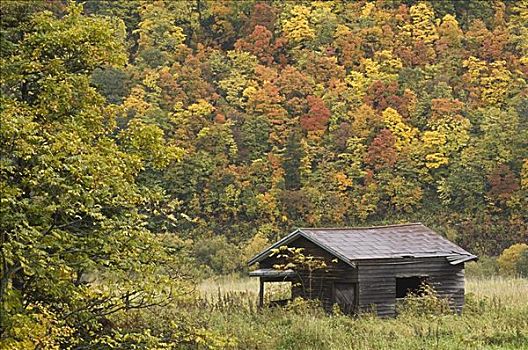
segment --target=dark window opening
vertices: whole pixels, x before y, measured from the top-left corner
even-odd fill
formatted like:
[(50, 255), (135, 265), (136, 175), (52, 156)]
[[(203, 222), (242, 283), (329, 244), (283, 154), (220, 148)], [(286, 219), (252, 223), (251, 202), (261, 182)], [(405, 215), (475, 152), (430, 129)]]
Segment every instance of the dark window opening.
[(422, 284), (426, 283), (426, 277), (422, 276), (414, 276), (412, 277), (396, 278), (396, 298), (404, 298), (411, 293), (419, 295), (423, 294), (421, 288)]

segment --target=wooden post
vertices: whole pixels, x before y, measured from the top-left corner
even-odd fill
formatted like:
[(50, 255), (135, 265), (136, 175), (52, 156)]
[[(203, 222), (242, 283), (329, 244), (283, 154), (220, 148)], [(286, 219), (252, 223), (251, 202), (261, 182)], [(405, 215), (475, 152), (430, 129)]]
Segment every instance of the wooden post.
[(262, 307), (264, 304), (264, 281), (262, 277), (259, 277), (260, 284), (259, 293), (259, 307)]

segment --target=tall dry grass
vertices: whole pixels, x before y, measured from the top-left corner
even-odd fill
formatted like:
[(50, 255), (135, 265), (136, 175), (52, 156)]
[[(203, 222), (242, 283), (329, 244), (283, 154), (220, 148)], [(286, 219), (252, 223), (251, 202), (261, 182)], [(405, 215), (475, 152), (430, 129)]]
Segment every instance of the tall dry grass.
[[(113, 321), (129, 326), (134, 325), (139, 331), (146, 323), (160, 335), (172, 334), (178, 338), (189, 324), (196, 337), (196, 345), (200, 342), (203, 346), (181, 346), (177, 349), (290, 350), (421, 350), (425, 349), (448, 350), (528, 350), (528, 283), (527, 279), (498, 277), (485, 279), (479, 278), (468, 278), (466, 286), (467, 297), (464, 311), (461, 315), (450, 312), (434, 295), (402, 305), (396, 318), (381, 319), (371, 314), (363, 314), (353, 318), (336, 311), (330, 314), (323, 311), (317, 303), (296, 300), (284, 307), (257, 308), (259, 280), (234, 275), (214, 278), (205, 281), (198, 286), (200, 297), (182, 301), (171, 306), (157, 308), (153, 311), (138, 310), (122, 314), (121, 318)], [(269, 287), (270, 298), (281, 294), (280, 287), (277, 294)], [(153, 348), (145, 346), (141, 349)]]
[[(496, 299), (510, 305), (528, 304), (528, 278), (493, 276), (488, 278), (466, 278), (466, 293), (472, 294), (477, 298), (485, 298)], [(237, 275), (228, 275), (211, 278), (204, 281), (197, 287), (202, 296), (215, 297), (219, 294), (234, 293), (245, 293), (255, 298), (258, 296), (259, 286), (258, 278), (253, 278)], [(266, 283), (265, 288), (266, 296), (273, 299), (282, 296), (287, 295), (290, 283)]]
[[(207, 279), (198, 286), (198, 290), (203, 298), (214, 301), (227, 295), (236, 296), (246, 295), (249, 298), (257, 302), (259, 290), (259, 282), (258, 278), (253, 278), (232, 274), (234, 275), (219, 276)], [(291, 297), (291, 282), (275, 282), (271, 283), (267, 282), (264, 289), (264, 297), (265, 301), (288, 299)]]
[(257, 278), (241, 277), (240, 275), (232, 274), (234, 275), (219, 276), (210, 278), (203, 281), (198, 287), (198, 291), (203, 295), (216, 295), (220, 289), (221, 292), (247, 292), (253, 294), (258, 295), (259, 282)]
[(470, 278), (466, 279), (466, 293), (472, 293), (477, 299), (486, 298), (498, 300), (507, 305), (528, 305), (528, 279), (519, 277), (510, 277), (494, 276), (487, 278)]
[(198, 288), (202, 296), (207, 301), (189, 309), (189, 313), (207, 315), (206, 327), (219, 334), (229, 335), (237, 344), (233, 349), (283, 350), (306, 349), (339, 350), (344, 349), (387, 350), (442, 349), (457, 350), (461, 349), (482, 350), (513, 350), (528, 349), (528, 280), (519, 278), (496, 277), (484, 279), (480, 278), (468, 278), (466, 282), (467, 301), (463, 314), (414, 312), (411, 308), (392, 319), (381, 319), (369, 314), (354, 318), (337, 314), (328, 314), (308, 303), (296, 301), (284, 308), (270, 308), (258, 309), (254, 307), (258, 293), (258, 279), (236, 276), (225, 276), (204, 281)]

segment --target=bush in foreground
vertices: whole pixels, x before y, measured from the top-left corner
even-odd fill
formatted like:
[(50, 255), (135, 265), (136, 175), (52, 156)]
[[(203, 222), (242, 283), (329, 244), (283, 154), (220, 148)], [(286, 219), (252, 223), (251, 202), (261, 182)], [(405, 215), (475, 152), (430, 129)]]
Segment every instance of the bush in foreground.
[(523, 243), (517, 243), (504, 250), (501, 254), (497, 260), (501, 274), (508, 275), (522, 274), (522, 272), (528, 270), (527, 260), (525, 256), (528, 252), (528, 245)]

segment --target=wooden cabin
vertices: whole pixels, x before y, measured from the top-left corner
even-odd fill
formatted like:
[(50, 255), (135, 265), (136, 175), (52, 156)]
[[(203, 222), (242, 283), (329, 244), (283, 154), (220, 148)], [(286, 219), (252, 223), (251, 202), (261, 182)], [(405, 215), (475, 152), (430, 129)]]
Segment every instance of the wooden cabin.
[[(418, 292), (422, 282), (431, 285), (440, 297), (447, 298), (453, 310), (461, 312), (464, 302), (464, 263), (478, 258), (420, 223), (357, 228), (299, 228), (252, 258), (248, 263), (251, 266), (258, 263), (258, 269), (250, 272), (250, 276), (259, 277), (260, 281), (259, 303), (263, 305), (264, 287), (267, 282), (287, 281), (292, 283), (292, 298), (301, 297), (308, 299), (319, 299), (326, 310), (330, 311), (334, 304), (338, 304), (342, 311), (349, 314), (366, 311), (374, 311), (380, 316), (395, 316), (397, 301), (411, 292)], [(325, 262), (318, 265), (302, 263), (303, 259), (285, 248), (301, 248), (304, 258), (310, 256), (309, 261)]]

